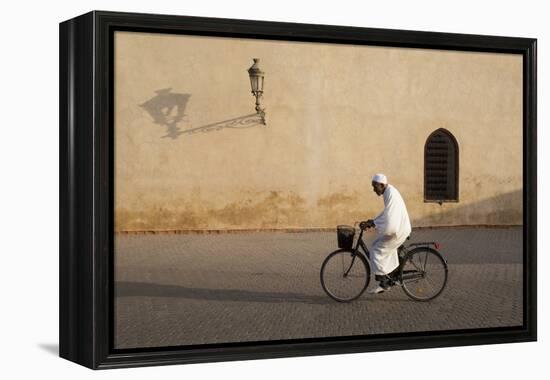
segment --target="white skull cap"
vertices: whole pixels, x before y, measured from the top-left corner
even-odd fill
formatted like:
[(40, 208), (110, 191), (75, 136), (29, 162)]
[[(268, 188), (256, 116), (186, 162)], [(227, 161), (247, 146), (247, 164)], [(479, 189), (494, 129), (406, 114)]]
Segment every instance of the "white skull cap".
[(385, 185), (388, 183), (387, 178), (384, 174), (378, 173), (380, 174), (375, 174), (372, 179), (373, 183), (374, 182), (380, 183)]

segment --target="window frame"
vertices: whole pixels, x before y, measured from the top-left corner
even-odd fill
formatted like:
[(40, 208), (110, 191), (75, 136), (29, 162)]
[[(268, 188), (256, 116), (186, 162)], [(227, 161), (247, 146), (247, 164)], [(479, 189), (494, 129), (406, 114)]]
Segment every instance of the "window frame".
[[(460, 166), (459, 162), (460, 156), (460, 147), (457, 140), (453, 134), (448, 130), (444, 128), (438, 128), (429, 134), (425, 141), (424, 148), (424, 174), (423, 193), (424, 203), (437, 203), (441, 205), (444, 203), (457, 203), (460, 201), (459, 170)], [(455, 151), (454, 178), (455, 176), (455, 192), (456, 196), (454, 198), (444, 199), (428, 199), (427, 194), (427, 181), (428, 177), (427, 172), (427, 154), (428, 144), (431, 138), (438, 133), (442, 133), (441, 132), (448, 136), (454, 145)]]

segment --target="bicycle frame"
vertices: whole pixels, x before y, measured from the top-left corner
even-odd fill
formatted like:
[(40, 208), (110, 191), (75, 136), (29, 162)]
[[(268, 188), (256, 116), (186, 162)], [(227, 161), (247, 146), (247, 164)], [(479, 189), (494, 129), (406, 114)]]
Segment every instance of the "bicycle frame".
[[(407, 246), (403, 245), (398, 248), (399, 262), (400, 267), (404, 262), (402, 259), (409, 251), (412, 248), (421, 247), (423, 246), (428, 247), (433, 246), (435, 251), (441, 255), (446, 264), (447, 262), (444, 257), (440, 254), (439, 250), (440, 246), (438, 242), (431, 241), (427, 242), (420, 242), (408, 244)], [(369, 262), (371, 261), (370, 252), (366, 244), (362, 238), (365, 230), (360, 228), (360, 233), (354, 248), (353, 247), (352, 251), (355, 255), (361, 253), (366, 257)], [(346, 277), (353, 266), (355, 258), (353, 259), (348, 269), (344, 274)], [(362, 251), (358, 249), (362, 247)]]

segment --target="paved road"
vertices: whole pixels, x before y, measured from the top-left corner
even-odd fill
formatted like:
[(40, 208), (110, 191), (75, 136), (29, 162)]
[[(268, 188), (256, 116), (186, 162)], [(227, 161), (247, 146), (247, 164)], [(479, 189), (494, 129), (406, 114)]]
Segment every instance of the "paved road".
[(350, 304), (337, 304), (324, 294), (319, 281), (319, 270), (324, 257), (336, 247), (335, 233), (318, 232), (304, 233), (250, 233), (203, 235), (120, 235), (116, 237), (115, 290), (115, 347), (120, 348), (147, 347), (337, 336), (509, 326), (522, 325), (522, 228), (469, 229), (443, 229), (414, 231), (411, 241), (438, 240), (442, 245), (442, 251), (449, 263), (449, 281), (443, 295), (428, 303), (413, 302), (398, 287), (379, 295), (365, 295)]

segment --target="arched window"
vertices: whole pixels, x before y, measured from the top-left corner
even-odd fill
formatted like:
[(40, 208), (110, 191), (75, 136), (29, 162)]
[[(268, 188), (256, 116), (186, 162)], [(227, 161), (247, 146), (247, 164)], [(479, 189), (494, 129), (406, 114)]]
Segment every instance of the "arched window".
[(458, 201), (458, 174), (459, 154), (457, 141), (451, 133), (444, 129), (439, 129), (430, 134), (425, 145), (424, 166), (424, 199), (428, 202), (439, 202)]

